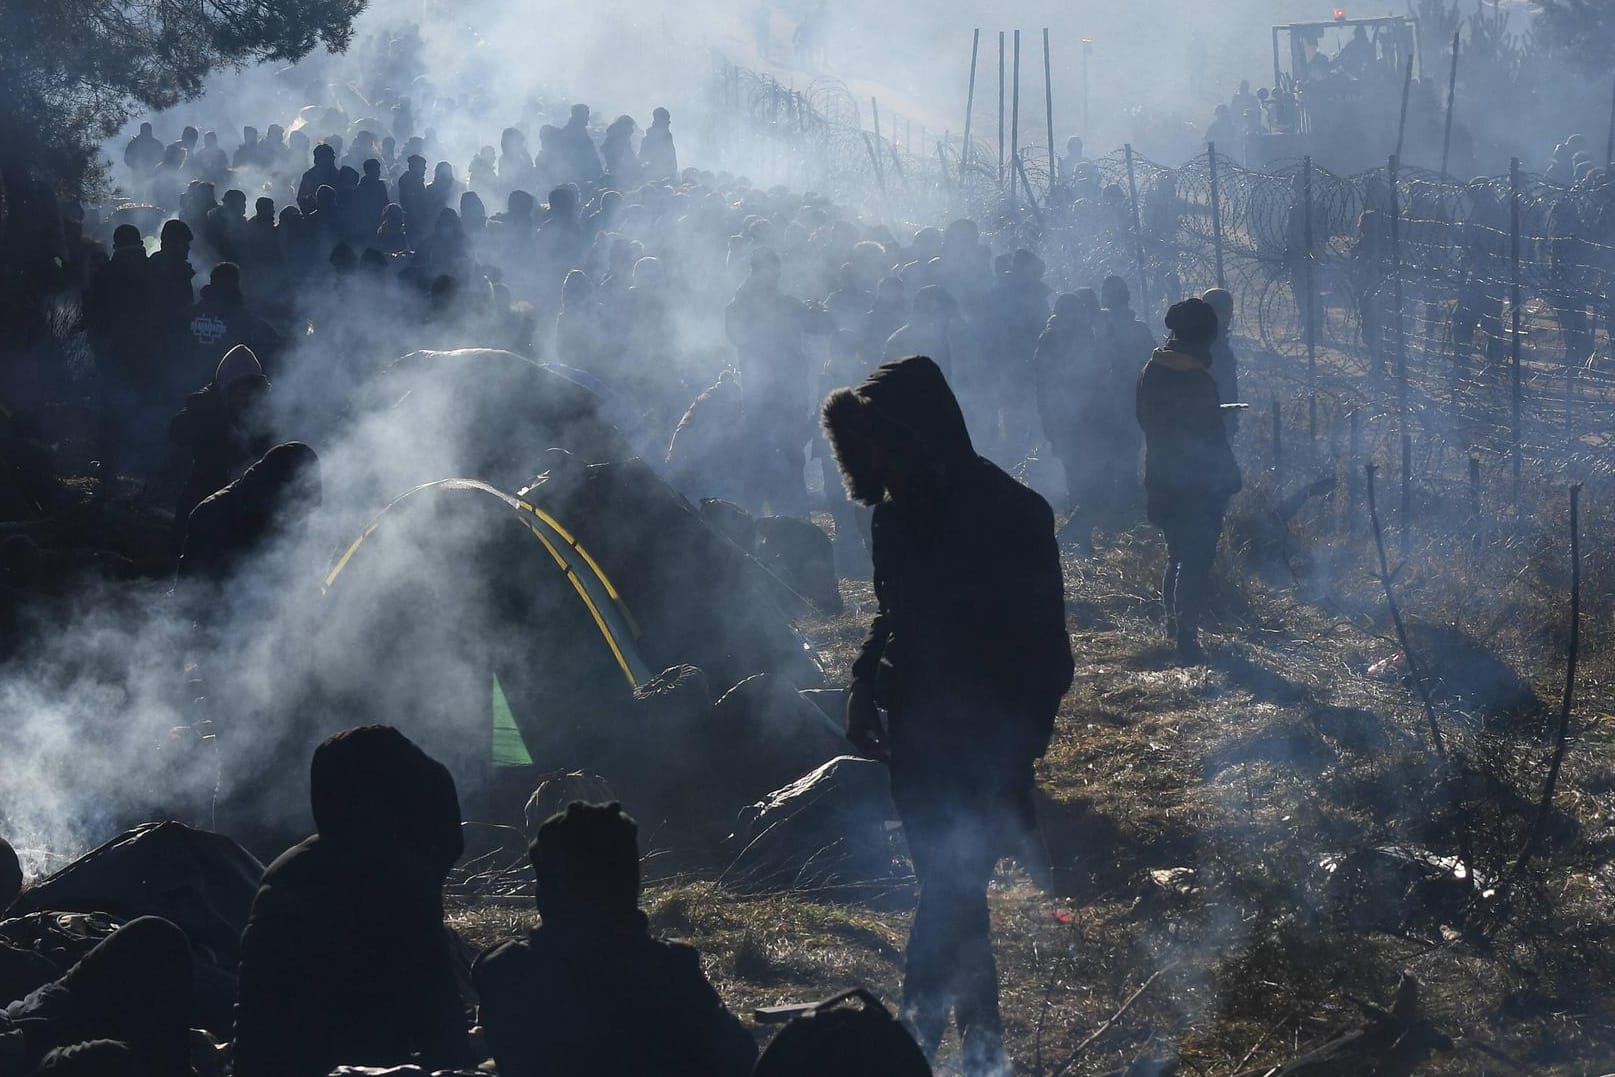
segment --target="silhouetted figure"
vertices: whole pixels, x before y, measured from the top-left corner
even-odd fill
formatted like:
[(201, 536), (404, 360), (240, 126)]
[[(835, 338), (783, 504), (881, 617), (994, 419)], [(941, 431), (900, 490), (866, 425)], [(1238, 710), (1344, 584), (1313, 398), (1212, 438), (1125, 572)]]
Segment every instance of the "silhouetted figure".
[(362, 237), (366, 239), (374, 234), (390, 201), (387, 184), (381, 173), (381, 161), (375, 158), (368, 158), (363, 163), (363, 175), (355, 191), (351, 221), (351, 232), (357, 238)]
[(653, 123), (646, 131), (639, 150), (639, 161), (642, 177), (646, 180), (676, 180), (679, 175), (678, 158), (670, 126), (670, 113), (666, 108), (658, 107), (653, 111)]
[(590, 185), (601, 177), (603, 170), (599, 155), (588, 131), (590, 108), (583, 104), (577, 104), (572, 107), (568, 121), (558, 132), (558, 148), (562, 158), (563, 177), (566, 181)]
[(212, 493), (192, 510), (185, 524), (178, 573), (179, 579), (204, 579), (223, 582), (231, 578), (243, 563), (250, 561), (270, 539), (289, 536), (309, 511), (319, 506), (322, 494), (318, 459), (313, 450), (300, 442), (289, 442), (273, 447), (233, 482)]
[(266, 322), (250, 313), (242, 289), (240, 268), (232, 262), (222, 262), (214, 267), (198, 301), (193, 307), (188, 325), (191, 342), (191, 357), (185, 372), (190, 383), (216, 369), (219, 361), (235, 346), (242, 345), (250, 349), (259, 364), (274, 363), (284, 342), (280, 334)]
[(530, 849), (542, 924), (522, 940), (503, 943), (482, 955), (473, 967), (482, 1023), (502, 1077), (743, 1077), (750, 1073), (757, 1050), (748, 1032), (726, 1009), (702, 971), (699, 955), (692, 947), (653, 939), (638, 904), (640, 889), (637, 825), (618, 806), (574, 803), (544, 823)]
[(170, 422), (170, 437), (190, 458), (190, 470), (175, 509), (176, 540), (183, 538), (185, 520), (202, 500), (226, 485), (270, 445), (261, 406), (271, 386), (251, 348), (238, 344), (223, 357), (209, 383), (186, 397), (183, 408)]
[(193, 172), (198, 178), (219, 185), (226, 180), (229, 170), (229, 157), (219, 143), (216, 131), (209, 131), (204, 135), (202, 147), (197, 151), (192, 159)]
[(164, 156), (164, 148), (161, 142), (154, 137), (152, 123), (145, 122), (140, 125), (139, 132), (126, 146), (123, 159), (125, 164), (136, 177), (142, 179), (147, 179), (162, 161)]
[(260, 139), (260, 132), (255, 126), (243, 126), (243, 139), (232, 155), (231, 160), (232, 167), (237, 170), (249, 167), (266, 168), (269, 164), (264, 152), (265, 146)]
[(508, 196), (511, 192), (522, 190), (534, 185), (534, 163), (528, 148), (525, 136), (516, 128), (507, 128), (501, 133), (500, 152), (496, 164), (497, 178), (500, 189)]
[(442, 906), (442, 883), (463, 849), (457, 793), (449, 771), (390, 726), (367, 726), (335, 734), (315, 749), (311, 769), (311, 802), (318, 833), (288, 850), (268, 868), (243, 936), (235, 1033), (236, 1077), (322, 1077), (340, 1064), (395, 1066), (418, 1058), (427, 1070), (464, 1067), (472, 1061)]
[(1096, 367), (1095, 329), (1100, 312), (1099, 299), (1092, 289), (1083, 289), (1059, 296), (1035, 350), (1032, 364), (1033, 386), (1044, 438), (1049, 442), (1064, 471), (1068, 496), (1072, 503), (1070, 527), (1080, 544), (1088, 544), (1094, 522), (1087, 511), (1097, 486), (1088, 441), (1088, 427), (1095, 405), (1092, 382)]
[(798, 511), (805, 496), (801, 466), (801, 445), (808, 440), (810, 406), (805, 353), (803, 347), (804, 312), (801, 303), (781, 290), (781, 259), (771, 248), (759, 247), (750, 255), (750, 272), (724, 312), (727, 334), (736, 350), (746, 404), (747, 439), (751, 449), (752, 486), (747, 508), (787, 514)]
[(112, 257), (96, 274), (85, 305), (86, 326), (99, 377), (101, 434), (110, 474), (117, 474), (129, 449), (138, 460), (140, 445), (151, 442), (152, 410), (163, 403), (163, 376), (157, 365), (150, 298), (151, 279), (141, 235), (134, 225), (120, 225), (114, 232)]
[(619, 190), (626, 190), (636, 186), (639, 178), (639, 164), (632, 142), (632, 137), (636, 124), (630, 116), (622, 115), (610, 124), (600, 147), (600, 156), (603, 162), (606, 174)]
[(430, 226), (431, 215), (425, 190), (426, 184), (425, 175), (426, 159), (418, 153), (408, 156), (406, 172), (397, 180), (397, 201), (403, 208), (406, 231), (424, 234)]
[(958, 309), (953, 297), (941, 285), (928, 285), (915, 293), (908, 322), (896, 330), (887, 340), (878, 359), (888, 361), (915, 355), (929, 355), (947, 376), (951, 374), (953, 351), (951, 321), (957, 317)]
[(873, 995), (862, 989), (816, 1005), (812, 1011), (796, 1018), (775, 1036), (759, 1059), (752, 1077), (916, 1077), (931, 1077), (932, 1069), (910, 1035)]
[[(33, 1073), (51, 1053), (96, 1041), (114, 1041), (124, 1046), (146, 1076), (163, 1077), (190, 1073), (190, 1032), (193, 968), (190, 946), (184, 933), (170, 921), (144, 916), (125, 925), (100, 942), (63, 975), (14, 1000), (0, 995), (0, 1073), (21, 1075)], [(62, 1065), (59, 1057), (51, 1063), (54, 1072)]]
[(1087, 429), (1088, 442), (1095, 459), (1094, 486), (1090, 492), (1091, 510), (1086, 510), (1095, 524), (1119, 529), (1137, 523), (1138, 468), (1143, 439), (1129, 415), (1138, 373), (1155, 348), (1155, 339), (1131, 309), (1129, 288), (1121, 276), (1109, 276), (1102, 282), (1100, 299), (1103, 307), (1095, 334), (1099, 365), (1092, 387), (1095, 406), (1088, 416), (1099, 425)]
[(336, 160), (336, 149), (331, 145), (323, 143), (313, 148), (313, 164), (303, 173), (299, 183), (296, 200), (298, 206), (306, 216), (316, 209), (316, 195), (321, 186), (331, 186), (334, 190), (337, 185), (339, 169)]
[(1229, 443), (1212, 372), (1212, 349), (1219, 327), (1214, 309), (1202, 300), (1189, 299), (1172, 306), (1165, 321), (1172, 335), (1164, 346), (1156, 350), (1137, 380), (1136, 415), (1146, 441), (1144, 486), (1149, 520), (1164, 530), (1168, 548), (1168, 566), (1162, 587), (1169, 629), (1184, 660), (1199, 661), (1203, 655), (1197, 638), (1227, 500), (1243, 486)]
[[(893, 797), (903, 822), (921, 893), (906, 954), (903, 1013), (923, 1049), (934, 1056), (952, 1010), (964, 1042), (964, 1070), (969, 1075), (1007, 1073), (986, 893), (1005, 831), (1032, 828), (1033, 764), (1049, 744), (1057, 705), (1072, 681), (1073, 662), (1065, 624), (1063, 580), (1051, 509), (1043, 499), (976, 453), (957, 402), (938, 366), (926, 357), (912, 357), (883, 365), (860, 387), (833, 392), (823, 406), (823, 424), (851, 498), (874, 507), (872, 552), (878, 611), (852, 672), (847, 707), (847, 737), (864, 754), (889, 760)], [(888, 714), (883, 730), (877, 706)]]

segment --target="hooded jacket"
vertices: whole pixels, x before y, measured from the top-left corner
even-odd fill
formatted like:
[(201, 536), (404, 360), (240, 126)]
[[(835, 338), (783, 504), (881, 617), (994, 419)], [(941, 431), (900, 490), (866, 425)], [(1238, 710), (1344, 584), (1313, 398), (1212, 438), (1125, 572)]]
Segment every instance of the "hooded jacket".
[[(870, 684), (895, 725), (924, 718), (928, 703), (948, 701), (933, 713), (981, 723), (974, 733), (998, 739), (1023, 761), (1043, 754), (1059, 701), (1071, 683), (1074, 665), (1065, 623), (1063, 581), (1051, 510), (1042, 498), (975, 452), (959, 406), (939, 367), (928, 357), (910, 357), (882, 365), (860, 387), (833, 392), (823, 407), (823, 425), (852, 499), (873, 507), (873, 564), (879, 610), (853, 669), (853, 682)], [(873, 468), (871, 446), (877, 441), (907, 457), (927, 480), (901, 498), (890, 497)]]
[(748, 1032), (727, 1009), (703, 973), (699, 952), (686, 945), (652, 938), (643, 913), (636, 911), (624, 924), (543, 924), (524, 939), (505, 942), (480, 956), (471, 971), (479, 998), (479, 1015), (502, 1077), (571, 1077), (744, 1077), (751, 1072), (757, 1049)]
[(461, 852), (458, 796), (448, 771), (393, 728), (372, 726), (339, 733), (316, 748), (311, 769), (312, 809), (319, 832), (281, 855), (267, 870), (243, 935), (235, 1034), (237, 1077), (323, 1077), (340, 1064), (402, 1066), (417, 1052), (427, 1070), (467, 1065), (471, 1054), (442, 907), (441, 890), (445, 876)]
[(1170, 344), (1157, 349), (1139, 376), (1136, 394), (1136, 416), (1145, 438), (1145, 483), (1148, 518), (1159, 526), (1188, 501), (1223, 503), (1242, 487), (1242, 478), (1228, 442), (1227, 429), (1220, 410), (1218, 389), (1207, 364), (1196, 356), (1173, 349)]

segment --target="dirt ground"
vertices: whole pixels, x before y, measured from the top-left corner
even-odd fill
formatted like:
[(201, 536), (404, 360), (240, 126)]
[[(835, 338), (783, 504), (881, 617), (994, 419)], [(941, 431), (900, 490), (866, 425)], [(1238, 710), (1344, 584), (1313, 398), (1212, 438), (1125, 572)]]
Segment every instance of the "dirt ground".
[[(1050, 753), (1040, 766), (1045, 834), (1056, 864), (1056, 894), (1043, 894), (1012, 861), (1002, 861), (991, 895), (1005, 1019), (1018, 1074), (1261, 1074), (1360, 1028), (1370, 1033), (1336, 1060), (1286, 1073), (1596, 1074), (1615, 1069), (1615, 868), (1615, 772), (1607, 765), (1612, 691), (1607, 651), (1586, 645), (1567, 760), (1539, 854), (1516, 875), (1513, 864), (1536, 817), (1564, 680), (1564, 597), (1553, 592), (1552, 516), (1495, 544), (1529, 567), (1489, 587), (1465, 586), (1449, 538), (1431, 538), (1396, 579), (1450, 762), (1436, 758), (1421, 698), (1405, 681), (1370, 678), (1366, 670), (1398, 649), (1372, 569), (1371, 532), (1331, 529), (1326, 506), (1287, 522), (1283, 556), (1264, 555), (1260, 508), (1231, 521), (1205, 667), (1178, 666), (1156, 621), (1161, 548), (1146, 528), (1100, 542), (1100, 553), (1066, 560), (1068, 620), (1079, 665)], [(696, 944), (717, 987), (735, 1010), (829, 996), (858, 983), (896, 1001), (912, 895), (855, 904), (802, 893), (743, 898), (704, 880), (678, 879), (651, 885), (646, 900), (655, 930)], [(844, 581), (845, 614), (802, 625), (836, 683), (842, 683), (874, 602), (868, 582)], [(459, 908), (452, 921), (469, 942), (482, 946), (521, 928), (531, 913), (512, 902)], [(1390, 1006), (1404, 970), (1418, 980), (1417, 1003), (1389, 1033), (1375, 1011)], [(1466, 603), (1500, 614), (1479, 641), (1462, 628), (1482, 619)], [(953, 1074), (950, 1043), (939, 1072)]]

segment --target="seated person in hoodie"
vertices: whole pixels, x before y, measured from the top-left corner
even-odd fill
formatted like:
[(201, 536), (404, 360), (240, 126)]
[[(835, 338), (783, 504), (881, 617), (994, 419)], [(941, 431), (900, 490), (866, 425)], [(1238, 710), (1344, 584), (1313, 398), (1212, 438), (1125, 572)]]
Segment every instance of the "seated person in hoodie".
[(170, 438), (190, 456), (190, 470), (175, 509), (176, 539), (183, 539), (184, 524), (193, 509), (204, 499), (225, 486), (273, 444), (263, 426), (260, 405), (271, 387), (254, 352), (246, 345), (236, 345), (219, 362), (211, 382), (186, 397), (183, 407), (170, 422)]
[[(108, 1040), (120, 1041), (145, 1073), (152, 1076), (189, 1073), (189, 1019), (192, 997), (192, 956), (184, 933), (167, 920), (145, 916), (117, 929), (61, 976), (47, 958), (0, 944), (0, 1077), (24, 1077), (37, 1071), (50, 1053), (89, 1041)], [(24, 880), (14, 850), (0, 839), (0, 914), (14, 902)]]
[(654, 939), (638, 906), (640, 888), (637, 826), (618, 806), (574, 803), (544, 823), (530, 851), (537, 882), (536, 896), (543, 923), (525, 940), (506, 942), (481, 955), (473, 968), (482, 1024), (503, 1077), (742, 1077), (750, 1073), (757, 1049), (749, 1034), (726, 1009), (705, 976), (695, 949)]
[(388, 1067), (417, 1062), (427, 1070), (463, 1067), (473, 1062), (449, 938), (443, 923), (442, 888), (446, 875), (463, 850), (457, 794), (450, 772), (391, 726), (367, 726), (332, 735), (315, 750), (311, 770), (311, 801), (318, 832), (287, 851), (269, 867), (253, 905), (242, 943), (234, 1045), (236, 1077), (323, 1077), (341, 1064)]

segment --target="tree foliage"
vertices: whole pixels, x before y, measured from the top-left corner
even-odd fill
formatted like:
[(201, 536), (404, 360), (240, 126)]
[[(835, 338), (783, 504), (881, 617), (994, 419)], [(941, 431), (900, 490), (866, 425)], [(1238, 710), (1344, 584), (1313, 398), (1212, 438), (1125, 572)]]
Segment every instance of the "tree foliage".
[(1537, 12), (1535, 29), (1545, 45), (1561, 53), (1591, 72), (1609, 72), (1615, 69), (1615, 54), (1610, 47), (1615, 38), (1615, 5), (1608, 0), (1532, 0)]
[(301, 58), (321, 44), (337, 52), (346, 47), (365, 0), (0, 0), (0, 169), (27, 171), (64, 189), (79, 187), (97, 178), (97, 146), (139, 110), (166, 107), (199, 94), (209, 72), (266, 61), (287, 62)]

